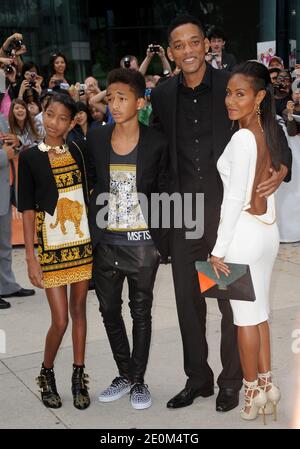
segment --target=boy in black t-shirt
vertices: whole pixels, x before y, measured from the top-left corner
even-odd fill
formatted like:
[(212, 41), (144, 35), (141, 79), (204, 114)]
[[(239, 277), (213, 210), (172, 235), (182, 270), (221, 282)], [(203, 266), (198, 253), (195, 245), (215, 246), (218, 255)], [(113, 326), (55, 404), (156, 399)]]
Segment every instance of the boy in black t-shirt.
[[(100, 402), (111, 402), (130, 392), (131, 405), (136, 409), (145, 409), (151, 406), (151, 395), (143, 380), (147, 365), (151, 335), (151, 311), (153, 296), (153, 287), (160, 259), (160, 231), (149, 229), (146, 217), (140, 205), (138, 193), (143, 193), (148, 199), (152, 193), (164, 191), (164, 182), (167, 163), (167, 148), (165, 139), (159, 132), (138, 123), (138, 112), (144, 104), (145, 80), (139, 72), (123, 68), (113, 70), (108, 77), (107, 99), (110, 111), (115, 123), (90, 132), (87, 139), (88, 152), (91, 164), (90, 177), (94, 186), (90, 203), (90, 223), (92, 240), (94, 248), (94, 267), (93, 278), (102, 316), (119, 374), (99, 396)], [(133, 322), (133, 347), (131, 353), (122, 314), (122, 288), (126, 277), (129, 289), (129, 305)], [(109, 192), (109, 196), (105, 226), (99, 221), (99, 195)]]

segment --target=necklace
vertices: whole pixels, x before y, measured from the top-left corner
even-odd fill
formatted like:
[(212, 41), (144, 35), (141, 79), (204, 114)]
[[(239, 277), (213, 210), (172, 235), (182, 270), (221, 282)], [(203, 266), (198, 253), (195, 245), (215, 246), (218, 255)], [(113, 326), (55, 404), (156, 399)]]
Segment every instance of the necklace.
[(63, 154), (67, 152), (69, 148), (67, 144), (64, 144), (60, 146), (54, 146), (48, 145), (44, 142), (41, 142), (38, 146), (39, 150), (43, 152), (48, 152), (51, 150), (52, 150), (57, 154)]

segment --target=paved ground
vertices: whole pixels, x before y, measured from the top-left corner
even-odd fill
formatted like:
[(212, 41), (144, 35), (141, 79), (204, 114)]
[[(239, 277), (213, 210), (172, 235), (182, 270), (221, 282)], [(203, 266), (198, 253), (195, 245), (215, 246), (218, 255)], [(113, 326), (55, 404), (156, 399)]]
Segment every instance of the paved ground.
[[(249, 422), (241, 421), (238, 408), (225, 414), (215, 413), (215, 397), (195, 399), (193, 406), (173, 411), (166, 408), (165, 403), (184, 386), (185, 382), (182, 366), (182, 349), (176, 313), (170, 266), (160, 266), (155, 291), (155, 302), (153, 310), (153, 334), (150, 357), (146, 378), (152, 393), (153, 405), (149, 410), (137, 411), (132, 409), (127, 396), (111, 404), (102, 404), (97, 401), (97, 395), (117, 375), (98, 309), (97, 300), (94, 292), (89, 293), (88, 306), (88, 332), (86, 365), (90, 378), (92, 404), (85, 412), (73, 408), (70, 387), (72, 364), (72, 349), (69, 329), (64, 340), (55, 365), (58, 388), (63, 400), (63, 407), (55, 412), (47, 409), (41, 404), (35, 380), (40, 368), (45, 335), (49, 322), (49, 312), (44, 293), (39, 291), (33, 298), (11, 299), (12, 308), (0, 312), (0, 335), (6, 334), (6, 353), (1, 353), (5, 349), (0, 345), (0, 428), (38, 428), (155, 429), (252, 428), (300, 428), (300, 244), (286, 244), (281, 246), (272, 279), (271, 299), (272, 315), (271, 319), (273, 370), (282, 392), (282, 400), (279, 405), (278, 422), (273, 422), (272, 417), (268, 417), (267, 426), (263, 427), (262, 418)], [(208, 321), (207, 332), (210, 364), (217, 375), (220, 371), (219, 348), (220, 332), (220, 315), (214, 299), (208, 301)], [(25, 287), (30, 287), (27, 277), (23, 249), (15, 249), (14, 254), (14, 268), (18, 281)], [(124, 309), (128, 330), (131, 326), (124, 289)]]

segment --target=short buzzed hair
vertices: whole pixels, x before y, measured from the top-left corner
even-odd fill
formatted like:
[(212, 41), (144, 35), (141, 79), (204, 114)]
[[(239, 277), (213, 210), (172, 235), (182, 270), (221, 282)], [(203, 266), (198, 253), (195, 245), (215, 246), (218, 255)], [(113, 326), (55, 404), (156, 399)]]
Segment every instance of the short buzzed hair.
[(132, 90), (135, 94), (136, 98), (145, 98), (145, 93), (146, 85), (144, 76), (139, 71), (132, 69), (120, 68), (116, 68), (109, 72), (107, 80), (108, 82), (108, 86), (114, 83), (119, 83), (117, 82), (123, 83), (129, 85)]
[(199, 29), (202, 35), (205, 37), (205, 31), (203, 26), (200, 20), (197, 18), (191, 15), (186, 14), (184, 15), (180, 15), (175, 18), (170, 24), (168, 28), (168, 41), (170, 44), (171, 38), (171, 33), (172, 33), (174, 29), (178, 28), (180, 26), (187, 24), (191, 24), (196, 25)]

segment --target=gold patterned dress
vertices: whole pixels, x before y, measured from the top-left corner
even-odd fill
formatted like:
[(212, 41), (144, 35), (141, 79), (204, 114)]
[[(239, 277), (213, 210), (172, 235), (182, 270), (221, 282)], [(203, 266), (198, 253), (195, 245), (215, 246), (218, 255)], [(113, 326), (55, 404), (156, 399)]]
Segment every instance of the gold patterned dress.
[(36, 220), (36, 224), (38, 243), (38, 257), (42, 268), (45, 288), (57, 287), (81, 281), (90, 279), (92, 274), (92, 249), (82, 185), (81, 172), (71, 154), (68, 152), (64, 155), (56, 159), (50, 160), (52, 170), (58, 190), (59, 196), (56, 208), (53, 217), (46, 212), (37, 212)]

